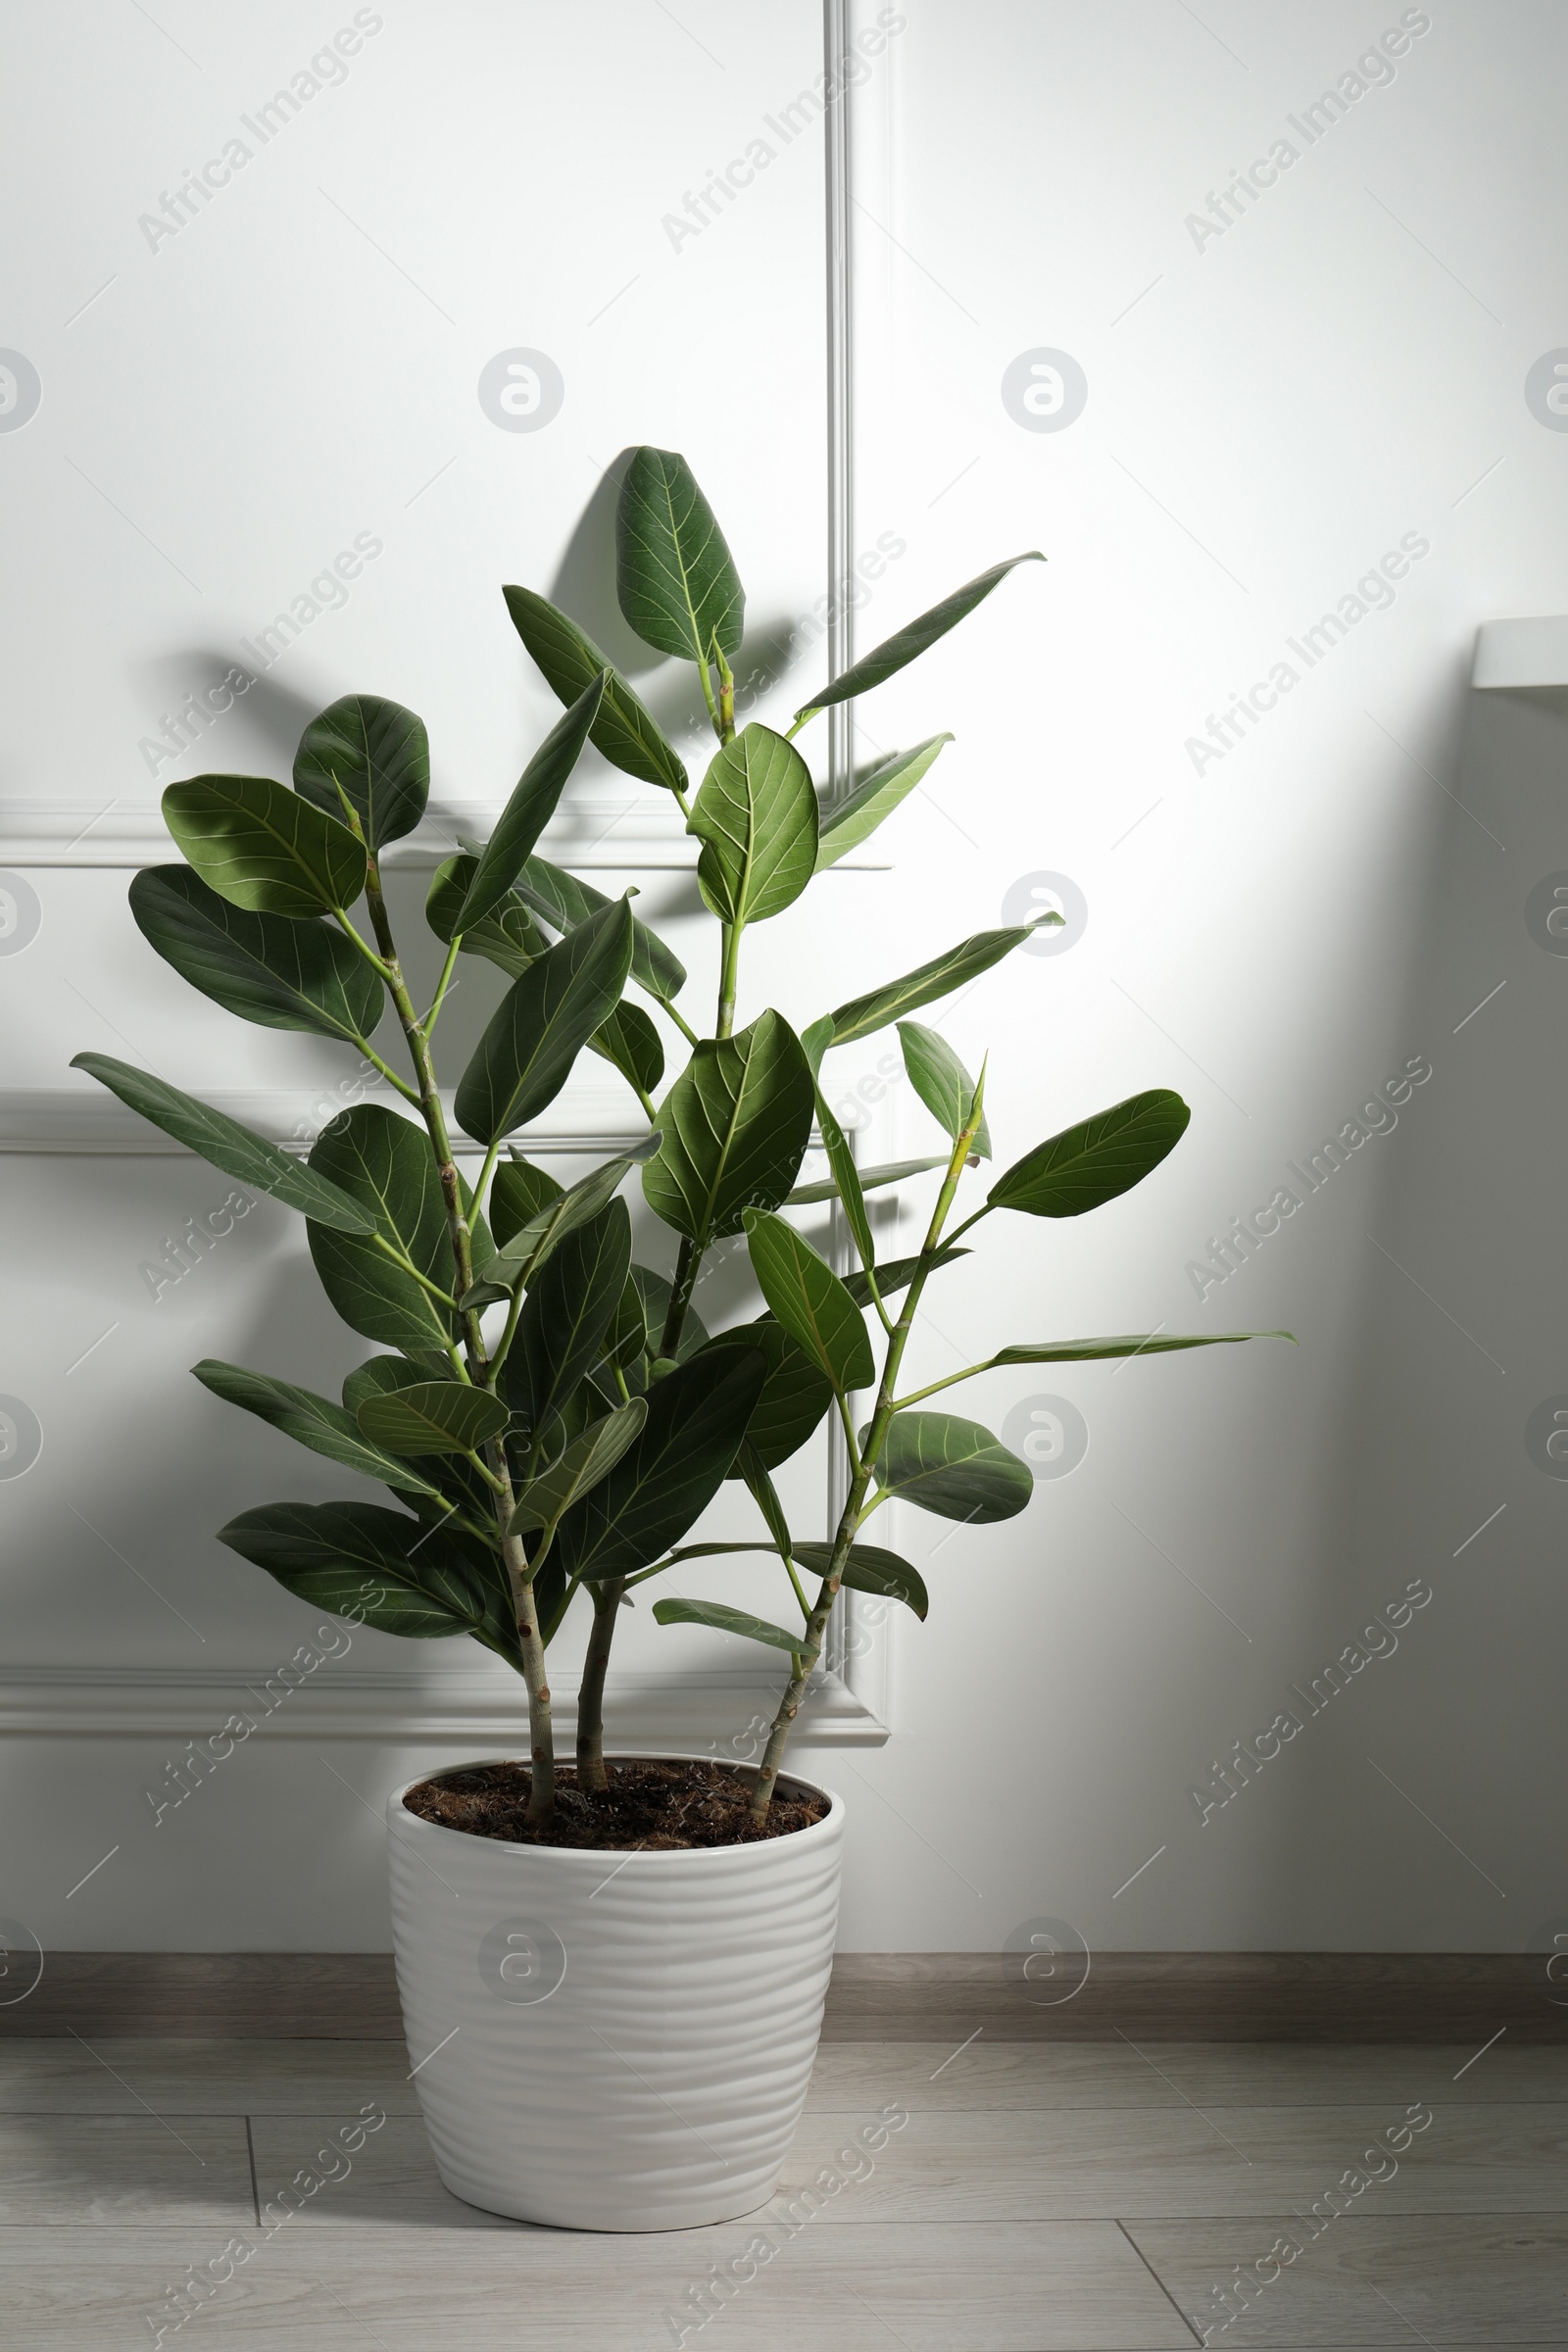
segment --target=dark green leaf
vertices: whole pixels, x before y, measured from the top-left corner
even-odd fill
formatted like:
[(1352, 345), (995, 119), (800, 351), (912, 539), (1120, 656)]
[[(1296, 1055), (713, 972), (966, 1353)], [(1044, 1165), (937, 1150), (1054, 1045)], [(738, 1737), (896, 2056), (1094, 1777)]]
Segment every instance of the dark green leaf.
[(424, 813), (430, 786), (429, 747), (425, 724), (416, 713), (378, 696), (351, 695), (334, 702), (306, 727), (295, 757), (293, 775), (295, 791), (336, 819), (343, 811), (336, 785), (340, 785), (355, 808), (371, 851), (376, 852), (413, 831)]
[(342, 1384), (343, 1404), (348, 1415), (357, 1416), (359, 1406), (368, 1396), (385, 1395), (416, 1384), (429, 1376), (441, 1377), (432, 1367), (425, 1369), (407, 1356), (383, 1354), (371, 1358), (349, 1373)]
[[(644, 1266), (633, 1263), (629, 1279), (637, 1292), (644, 1318), (647, 1360), (622, 1362), (621, 1369), (632, 1394), (642, 1393), (649, 1385), (649, 1363), (660, 1352), (672, 1296), (672, 1286), (664, 1277)], [(683, 1363), (707, 1345), (710, 1336), (700, 1316), (688, 1305), (674, 1358)], [(608, 1396), (614, 1383), (600, 1381)], [(617, 1328), (621, 1315), (617, 1309)]]
[[(815, 1431), (832, 1405), (833, 1383), (812, 1355), (781, 1322), (763, 1319), (729, 1330), (708, 1345), (717, 1347), (740, 1343), (756, 1348), (763, 1356), (767, 1371), (747, 1430), (742, 1455), (751, 1451), (763, 1471), (770, 1471), (794, 1454)], [(730, 1477), (747, 1476), (745, 1461), (738, 1459)]]
[(1139, 1094), (1043, 1143), (1006, 1170), (987, 1195), (991, 1206), (1011, 1208), (1033, 1215), (1060, 1217), (1080, 1215), (1132, 1189), (1164, 1159), (1184, 1134), (1192, 1115), (1186, 1102), (1170, 1089), (1154, 1089)]
[[(514, 888), (523, 904), (560, 933), (569, 932), (612, 902), (605, 894), (537, 855), (529, 858)], [(630, 977), (658, 1002), (673, 1003), (688, 977), (686, 967), (661, 938), (634, 916)]]
[[(862, 1268), (871, 1269), (875, 1263), (875, 1248), (863, 1195), (863, 1189), (851, 1144), (818, 1088), (815, 1097), (817, 1122), (832, 1173), (832, 1188), (840, 1200)], [(789, 1199), (798, 1202), (800, 1187)]]
[[(853, 1544), (840, 1580), (844, 1588), (900, 1600), (923, 1621), (928, 1613), (929, 1602), (925, 1583), (912, 1565), (892, 1551), (868, 1544)], [(835, 1547), (830, 1543), (807, 1543), (794, 1546), (796, 1561), (820, 1577), (825, 1576)]]
[(311, 1391), (215, 1359), (204, 1359), (192, 1368), (194, 1376), (218, 1396), (251, 1412), (304, 1446), (368, 1478), (404, 1490), (435, 1495), (439, 1491), (409, 1466), (368, 1441), (350, 1413)]
[(693, 1624), (759, 1642), (794, 1654), (805, 1646), (805, 1630), (791, 1633), (749, 1612), (714, 1601), (666, 1597), (654, 1603), (653, 1616), (660, 1625)]
[(551, 815), (582, 752), (601, 706), (609, 672), (601, 671), (592, 679), (554, 727), (526, 766), (495, 827), (473, 874), (453, 927), (461, 933), (493, 912), (509, 895)]
[(860, 1312), (844, 1284), (806, 1240), (776, 1214), (747, 1208), (744, 1219), (752, 1265), (770, 1310), (781, 1325), (795, 1337), (842, 1394), (870, 1386), (873, 1378), (872, 1354)]
[(540, 595), (515, 585), (502, 590), (514, 626), (544, 677), (563, 704), (571, 705), (602, 669), (611, 673), (590, 738), (604, 757), (622, 771), (672, 791), (686, 788), (686, 769), (645, 707), (593, 642), (576, 624)]
[[(938, 1032), (907, 1019), (897, 1024), (906, 1069), (918, 1097), (956, 1143), (971, 1116), (976, 1087), (954, 1050)], [(993, 1155), (989, 1130), (983, 1116), (969, 1148), (982, 1158)]]
[(788, 1195), (809, 1138), (815, 1090), (799, 1042), (782, 1017), (768, 1009), (749, 1028), (729, 1040), (701, 1042), (660, 1108), (662, 1148), (643, 1173), (644, 1196), (659, 1216), (687, 1237), (720, 1238), (740, 1231), (742, 1211), (748, 1205), (771, 1206)]
[(212, 889), (241, 908), (298, 919), (352, 907), (363, 893), (367, 870), (366, 851), (347, 825), (272, 780), (238, 776), (207, 775), (168, 786), (161, 801), (165, 820), (179, 849)]
[(70, 1066), (82, 1069), (105, 1086), (134, 1111), (220, 1169), (270, 1194), (320, 1223), (353, 1234), (368, 1233), (374, 1220), (355, 1199), (250, 1129), (159, 1079), (107, 1055), (88, 1053), (75, 1055)]
[(648, 1342), (647, 1321), (641, 1293), (636, 1280), (636, 1269), (629, 1269), (621, 1298), (605, 1337), (602, 1366), (607, 1375), (615, 1367), (623, 1373), (646, 1352)]
[(466, 1632), (516, 1663), (516, 1634), (497, 1570), (488, 1574), (478, 1553), (446, 1531), (431, 1531), (402, 1512), (368, 1503), (332, 1502), (317, 1505), (284, 1502), (248, 1510), (219, 1531), (219, 1540), (314, 1606), (362, 1621), (383, 1631), (414, 1638), (443, 1638)]
[(612, 1200), (591, 1221), (579, 1225), (558, 1242), (542, 1270), (532, 1279), (502, 1376), (509, 1402), (530, 1428), (536, 1468), (539, 1448), (554, 1444), (558, 1417), (586, 1375), (602, 1356), (605, 1339), (618, 1306), (630, 1267), (630, 1220), (624, 1200)]
[(896, 752), (873, 768), (841, 800), (822, 810), (815, 872), (826, 870), (871, 835), (926, 774), (945, 744), (955, 739), (949, 732), (926, 740), (908, 752)]
[(239, 1017), (272, 1028), (301, 1031), (362, 1046), (380, 1020), (385, 1004), (383, 982), (350, 940), (323, 922), (246, 912), (213, 890), (187, 865), (175, 863), (141, 870), (132, 880), (128, 896), (134, 921), (151, 946), (187, 982)]
[(491, 1021), (456, 1091), (456, 1115), (466, 1134), (488, 1145), (538, 1115), (560, 1093), (581, 1049), (617, 1004), (627, 976), (631, 945), (631, 914), (625, 901), (615, 901), (547, 952), (514, 982)]
[(504, 1249), (521, 1228), (544, 1207), (563, 1198), (564, 1187), (544, 1170), (515, 1154), (498, 1164), (490, 1195), (490, 1220), (496, 1244)]
[(368, 1396), (357, 1410), (360, 1429), (374, 1443), (397, 1453), (415, 1456), (472, 1452), (507, 1428), (511, 1415), (503, 1400), (482, 1389), (450, 1380), (416, 1383), (388, 1394)]
[(650, 1015), (639, 1006), (624, 1000), (588, 1041), (590, 1049), (612, 1062), (642, 1097), (651, 1097), (664, 1073), (664, 1054), (660, 1035)]
[(568, 1507), (609, 1474), (640, 1433), (646, 1418), (646, 1403), (639, 1396), (602, 1417), (567, 1445), (554, 1465), (524, 1487), (509, 1523), (510, 1532), (522, 1535), (533, 1529), (551, 1530)]
[[(907, 1286), (917, 1272), (933, 1272), (972, 1252), (960, 1245), (948, 1242), (932, 1252), (893, 1261), (879, 1268), (875, 1277), (877, 1293), (886, 1300)], [(871, 1304), (869, 1282), (863, 1272), (851, 1272), (840, 1278), (857, 1305), (863, 1308)]]
[(989, 968), (1034, 933), (1037, 923), (979, 933), (899, 979), (840, 1006), (832, 1016), (834, 1025), (831, 1045), (839, 1046), (869, 1035), (901, 1016), (949, 994)]
[(621, 484), (616, 514), (616, 587), (621, 612), (638, 635), (660, 652), (700, 662), (710, 660), (713, 638), (731, 662), (739, 653), (743, 630), (744, 593), (724, 537), (684, 457), (643, 445), (636, 450)]
[(1265, 1337), (1276, 1337), (1296, 1343), (1294, 1334), (1284, 1330), (1220, 1333), (1197, 1336), (1136, 1334), (1048, 1343), (1011, 1345), (989, 1359), (989, 1367), (1004, 1367), (1042, 1362), (1104, 1360), (1115, 1357), (1125, 1358), (1209, 1346), (1235, 1344)]
[[(949, 1154), (881, 1164), (855, 1171), (862, 1195), (873, 1190), (901, 1184), (910, 1178), (950, 1164)], [(806, 1205), (840, 1198), (840, 1190), (832, 1177), (795, 1188), (782, 1205)]]
[(687, 829), (703, 843), (698, 865), (699, 888), (707, 908), (724, 922), (738, 927), (773, 917), (795, 902), (812, 877), (817, 850), (817, 806), (810, 775), (804, 760), (782, 736), (754, 721), (714, 755), (698, 795)]
[(1046, 561), (1040, 551), (1029, 551), (1022, 556), (1003, 562), (967, 583), (861, 658), (797, 713), (798, 718), (870, 690), (918, 657), (971, 612), (1016, 564), (1029, 561)]
[(834, 1017), (830, 1014), (821, 1016), (801, 1033), (801, 1042), (814, 1080), (819, 1076), (821, 1062), (825, 1052), (833, 1043)]
[(1033, 1478), (1028, 1466), (979, 1424), (945, 1413), (906, 1411), (894, 1415), (874, 1470), (878, 1485), (937, 1515), (973, 1524), (988, 1524), (1009, 1518), (1024, 1508), (1032, 1495)]
[(741, 1443), (736, 1465), (729, 1477), (741, 1476), (757, 1503), (782, 1557), (790, 1557), (793, 1552), (793, 1544), (785, 1513), (767, 1469), (747, 1438)]
[[(633, 1166), (647, 1159), (660, 1146), (657, 1130), (644, 1144), (594, 1170), (564, 1194), (558, 1189), (522, 1226), (509, 1230), (508, 1248), (485, 1267), (488, 1281), (512, 1287), (521, 1280), (534, 1280), (566, 1236), (595, 1219), (613, 1196)], [(539, 1178), (542, 1172), (530, 1169), (529, 1176)]]
[[(456, 1277), (446, 1213), (436, 1166), (423, 1130), (380, 1104), (356, 1104), (333, 1120), (314, 1146), (308, 1170), (325, 1178), (366, 1211), (372, 1230), (396, 1249), (427, 1279), (449, 1292)], [(333, 1232), (313, 1213), (307, 1228), (312, 1256), (330, 1302), (349, 1325), (374, 1341), (406, 1350), (444, 1349), (457, 1334), (454, 1317), (407, 1271), (360, 1233)], [(476, 1259), (489, 1257), (489, 1236), (469, 1213), (475, 1226)]]
[(567, 1573), (595, 1580), (629, 1575), (658, 1559), (689, 1528), (717, 1492), (738, 1450), (764, 1377), (764, 1361), (754, 1348), (708, 1348), (654, 1384), (647, 1394), (648, 1418), (636, 1442), (606, 1478), (565, 1514), (557, 1530), (555, 1557)]
[[(483, 957), (517, 979), (551, 944), (514, 890), (507, 895), (492, 912), (461, 933), (461, 953)], [(457, 931), (457, 918), (478, 861), (473, 856), (464, 855), (445, 859), (436, 870), (425, 903), (425, 917), (434, 934), (449, 946)]]

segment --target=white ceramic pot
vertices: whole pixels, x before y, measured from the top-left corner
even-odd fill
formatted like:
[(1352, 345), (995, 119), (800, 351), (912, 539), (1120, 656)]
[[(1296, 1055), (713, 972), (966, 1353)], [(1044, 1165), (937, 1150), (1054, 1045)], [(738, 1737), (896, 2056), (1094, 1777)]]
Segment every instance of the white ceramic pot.
[(392, 1921), (401, 2007), (426, 2128), (444, 2184), (470, 2204), (524, 2221), (598, 2230), (654, 2230), (712, 2224), (751, 2212), (772, 2195), (802, 2109), (817, 2044), (836, 1934), (844, 1805), (834, 1793), (782, 1775), (779, 1791), (825, 1794), (829, 1811), (812, 1827), (775, 1838), (726, 1847), (644, 1851), (585, 1850), (499, 1842), (425, 1821), (403, 1806), (409, 1782), (389, 1798)]

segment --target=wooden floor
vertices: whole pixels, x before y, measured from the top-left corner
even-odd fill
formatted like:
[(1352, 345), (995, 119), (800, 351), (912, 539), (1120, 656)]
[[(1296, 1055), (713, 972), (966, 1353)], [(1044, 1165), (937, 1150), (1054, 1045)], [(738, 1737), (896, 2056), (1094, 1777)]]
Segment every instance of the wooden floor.
[[(956, 2051), (937, 2042), (826, 2043), (778, 2203), (715, 2230), (636, 2237), (561, 2232), (511, 2224), (463, 2205), (438, 2184), (400, 2046), (386, 2042), (20, 2039), (0, 2048), (0, 2344), (14, 2352), (109, 2352), (153, 2344), (274, 2352), (651, 2352), (680, 2343), (724, 2352), (1144, 2352), (1158, 2347), (1493, 2347), (1568, 2345), (1568, 2051), (1496, 2042), (1487, 2050), (1218, 2044), (1004, 2043), (984, 2034)], [(287, 2181), (339, 2172), (269, 2234), (258, 2215)], [(358, 2153), (329, 2168), (316, 2153), (366, 2109), (386, 2118)], [(890, 2110), (908, 2117), (874, 2159), (840, 2157), (862, 2128)], [(841, 2183), (809, 2219), (781, 2208), (824, 2173)], [(1432, 2120), (1376, 2169), (1365, 2153), (1413, 2117)], [(180, 2307), (174, 2293), (232, 2273)]]

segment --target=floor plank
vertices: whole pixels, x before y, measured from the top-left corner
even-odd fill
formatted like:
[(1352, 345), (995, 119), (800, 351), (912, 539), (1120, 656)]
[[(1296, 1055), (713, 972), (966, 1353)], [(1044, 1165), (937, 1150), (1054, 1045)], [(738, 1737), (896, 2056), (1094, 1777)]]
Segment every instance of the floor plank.
[(0, 2225), (106, 2224), (173, 2219), (224, 2225), (252, 2221), (254, 2214), (246, 2128), (242, 2118), (183, 2117), (176, 2131), (150, 2116), (0, 2117)]
[(219, 2040), (95, 2038), (89, 2046), (71, 2037), (0, 2043), (0, 2114), (37, 2111), (142, 2114), (149, 2105), (159, 2114), (353, 2111), (373, 2095), (387, 2111), (418, 2112), (416, 2088), (409, 2080), (410, 2061), (402, 2043), (313, 2040)]

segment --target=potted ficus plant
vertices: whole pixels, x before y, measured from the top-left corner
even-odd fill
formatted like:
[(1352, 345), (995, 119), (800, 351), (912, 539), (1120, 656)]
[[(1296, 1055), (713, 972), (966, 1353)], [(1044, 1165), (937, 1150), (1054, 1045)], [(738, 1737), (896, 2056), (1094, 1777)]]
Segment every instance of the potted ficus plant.
[[(741, 945), (895, 810), (949, 738), (893, 756), (837, 800), (820, 795), (793, 739), (818, 711), (877, 687), (956, 624), (1014, 568), (1004, 562), (910, 623), (802, 706), (788, 734), (734, 720), (744, 592), (722, 533), (682, 457), (640, 448), (619, 494), (616, 589), (626, 620), (654, 650), (693, 662), (718, 745), (698, 789), (647, 708), (574, 621), (530, 589), (505, 589), (512, 620), (565, 711), (528, 762), (489, 838), (439, 866), (426, 909), (447, 956), (427, 1007), (412, 997), (380, 880), (381, 854), (420, 822), (430, 783), (426, 729), (411, 711), (368, 695), (338, 700), (305, 728), (289, 784), (216, 774), (171, 785), (162, 806), (182, 859), (136, 875), (130, 907), (147, 942), (189, 982), (243, 1019), (337, 1040), (374, 1065), (390, 1096), (341, 1112), (301, 1159), (157, 1077), (96, 1053), (74, 1062), (179, 1143), (304, 1214), (314, 1266), (336, 1312), (377, 1348), (331, 1399), (270, 1374), (206, 1360), (193, 1369), (209, 1389), (392, 1494), (393, 1507), (360, 1498), (247, 1509), (220, 1539), (313, 1606), (417, 1639), (466, 1633), (510, 1663), (527, 1689), (528, 1759), (482, 1761), (392, 1792), (389, 1809), (398, 1979), (427, 2124), (443, 2178), (464, 2198), (507, 2215), (597, 2229), (689, 2226), (748, 2211), (771, 2194), (806, 2093), (833, 1946), (843, 1805), (781, 1767), (842, 1588), (928, 1609), (918, 1571), (861, 1532), (890, 1497), (978, 1527), (1023, 1509), (1032, 1473), (986, 1429), (924, 1400), (988, 1367), (1151, 1354), (1252, 1334), (1013, 1341), (966, 1371), (909, 1391), (901, 1370), (924, 1289), (990, 1216), (1076, 1217), (1137, 1185), (1177, 1144), (1190, 1112), (1169, 1090), (1143, 1093), (1036, 1146), (966, 1203), (964, 1178), (990, 1155), (984, 1083), (917, 1014), (1005, 956), (1031, 926), (984, 930), (795, 1030), (774, 1008), (741, 1010)], [(741, 1636), (780, 1655), (779, 1704), (759, 1765), (605, 1755), (602, 1700), (622, 1600), (686, 1558), (771, 1554), (779, 1615), (662, 1592), (654, 1618)], [(719, 983), (710, 1030), (687, 1020), (681, 961), (632, 911), (538, 855), (537, 842), (586, 746), (674, 797), (699, 844), (698, 888), (717, 927)], [(944, 1136), (936, 1157), (862, 1171), (817, 1087), (823, 1055), (896, 1023), (910, 1083)], [(514, 1141), (557, 1097), (585, 1048), (610, 1059), (648, 1118), (647, 1140), (564, 1190)], [(770, 1474), (833, 1415), (842, 1427), (851, 1476), (837, 1527), (822, 1541), (790, 1526)], [(437, 1084), (435, 1032), (461, 956), (496, 963), (510, 982), (451, 1098)], [(764, 1312), (710, 1335), (691, 1308), (706, 1254), (743, 1233)], [(591, 1611), (572, 1764), (557, 1764), (546, 1651), (572, 1607)], [(878, 1264), (865, 1194), (926, 1178), (932, 1194), (917, 1253)], [(839, 1275), (784, 1212), (828, 1198), (841, 1204), (859, 1269)], [(728, 1478), (751, 1495), (733, 1540), (682, 1543)], [(623, 1186), (634, 1174), (664, 1245), (636, 1259)], [(827, 1151), (828, 1179), (797, 1187), (814, 1127)], [(373, 1044), (392, 1008), (403, 1066)]]

